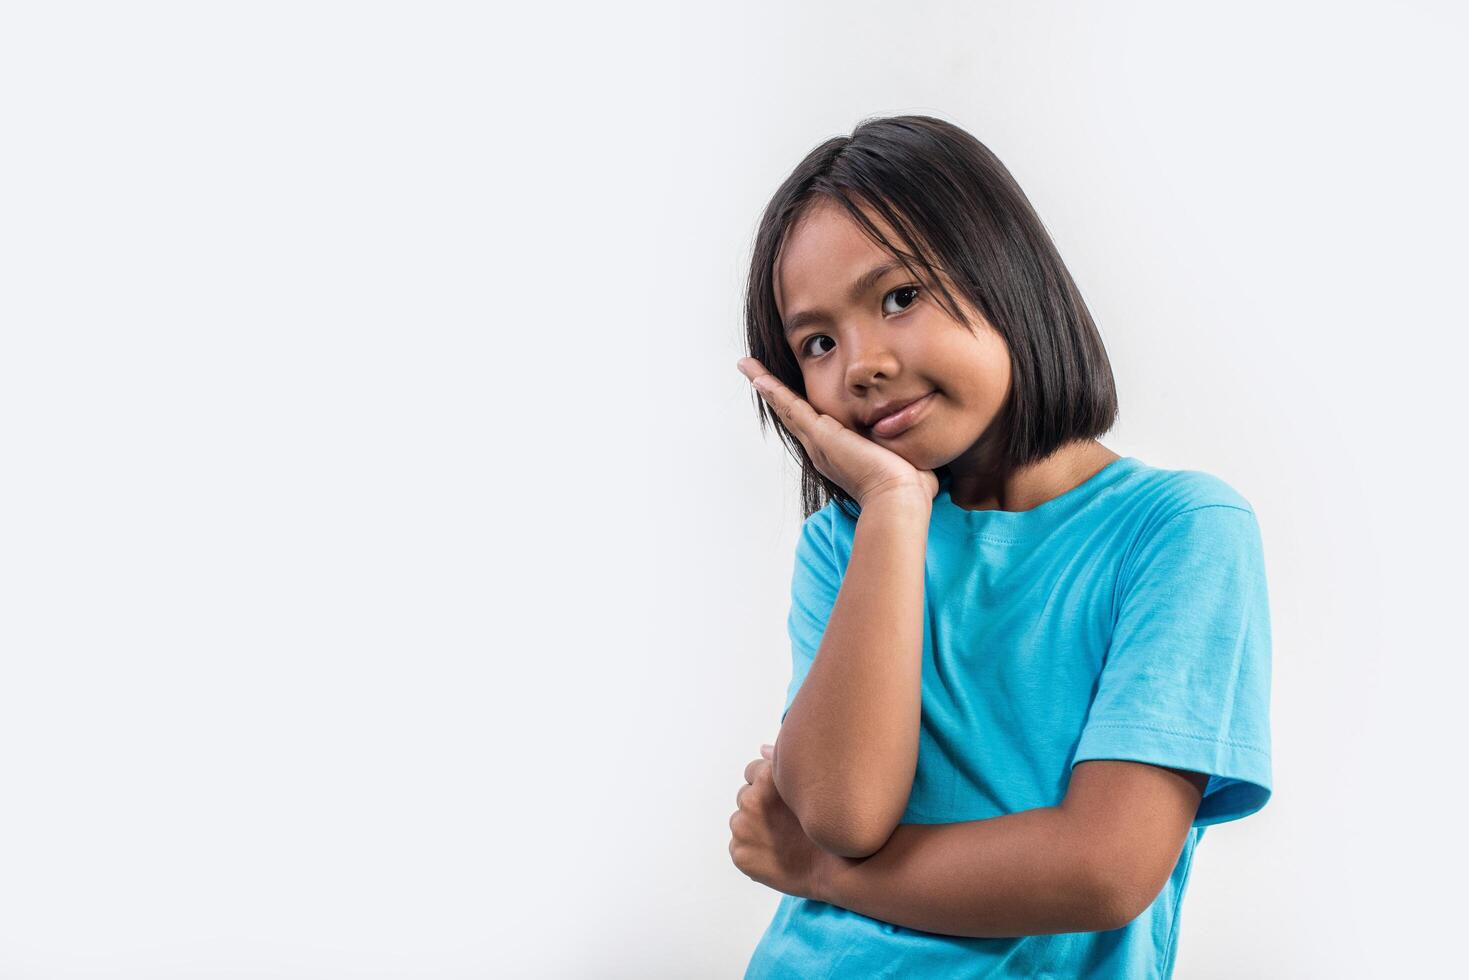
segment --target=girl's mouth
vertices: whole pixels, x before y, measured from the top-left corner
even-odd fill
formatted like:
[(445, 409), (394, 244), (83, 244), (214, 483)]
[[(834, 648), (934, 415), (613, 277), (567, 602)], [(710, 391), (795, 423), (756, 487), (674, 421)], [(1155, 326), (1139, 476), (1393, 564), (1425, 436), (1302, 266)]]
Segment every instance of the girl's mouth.
[(936, 391), (932, 391), (895, 412), (876, 421), (872, 426), (873, 435), (890, 438), (903, 432), (919, 422), (931, 403)]

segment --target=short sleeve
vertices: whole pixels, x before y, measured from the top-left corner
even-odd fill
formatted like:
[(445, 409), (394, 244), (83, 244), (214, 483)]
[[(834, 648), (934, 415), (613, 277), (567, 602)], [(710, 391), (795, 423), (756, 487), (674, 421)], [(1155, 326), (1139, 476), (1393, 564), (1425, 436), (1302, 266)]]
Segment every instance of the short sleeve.
[(836, 561), (830, 527), (831, 514), (825, 509), (813, 514), (804, 521), (796, 546), (791, 585), (791, 602), (787, 623), (791, 647), (792, 672), (781, 717), (783, 721), (814, 660), (839, 590), (843, 574)]
[(1089, 759), (1121, 759), (1210, 774), (1193, 826), (1204, 826), (1245, 817), (1264, 806), (1272, 792), (1269, 710), (1272, 653), (1266, 580), (1259, 527), (1252, 509), (1209, 503), (1168, 517), (1135, 551), (1119, 573), (1115, 628), (1072, 764)]

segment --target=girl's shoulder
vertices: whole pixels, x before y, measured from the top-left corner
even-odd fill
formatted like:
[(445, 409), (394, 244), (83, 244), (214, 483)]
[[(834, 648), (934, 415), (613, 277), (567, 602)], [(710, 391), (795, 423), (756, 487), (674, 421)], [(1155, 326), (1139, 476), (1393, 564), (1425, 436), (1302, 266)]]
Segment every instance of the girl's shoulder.
[[(1091, 505), (1110, 509), (1124, 501), (1123, 510), (1145, 526), (1152, 526), (1188, 511), (1211, 506), (1231, 507), (1256, 516), (1254, 506), (1236, 487), (1216, 474), (1197, 469), (1174, 469), (1151, 465), (1135, 457), (1122, 457), (1126, 462), (1119, 478), (1110, 482), (1105, 491), (1091, 500)], [(833, 498), (804, 519), (800, 535), (809, 541), (839, 550), (842, 542), (849, 546), (855, 534), (857, 517)]]
[(1230, 483), (1215, 474), (1200, 470), (1162, 468), (1140, 462), (1130, 475), (1132, 479), (1129, 490), (1142, 496), (1150, 503), (1150, 510), (1163, 517), (1172, 516), (1185, 511), (1210, 506), (1227, 506), (1254, 513), (1254, 508), (1248, 499)]
[[(836, 498), (832, 498), (823, 506), (805, 518), (802, 527), (803, 533), (816, 533), (828, 539), (839, 527), (854, 532), (857, 520), (856, 514), (848, 512)], [(858, 510), (854, 505), (852, 511)]]

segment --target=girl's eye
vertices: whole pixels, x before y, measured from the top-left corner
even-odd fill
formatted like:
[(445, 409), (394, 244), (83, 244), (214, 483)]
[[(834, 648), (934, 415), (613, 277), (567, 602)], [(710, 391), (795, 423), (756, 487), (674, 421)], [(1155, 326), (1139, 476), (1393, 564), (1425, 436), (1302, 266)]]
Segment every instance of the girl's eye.
[(901, 312), (911, 306), (916, 300), (919, 289), (917, 286), (906, 285), (893, 290), (888, 293), (884, 296), (884, 301), (888, 297), (900, 294), (912, 294), (912, 298), (901, 308), (892, 312)]
[[(915, 301), (920, 290), (917, 286), (908, 285), (900, 287), (888, 292), (884, 297), (884, 312), (900, 313), (910, 308)], [(912, 294), (906, 304), (897, 310), (888, 311), (886, 307), (886, 299), (899, 294)], [(811, 356), (810, 345), (812, 341), (819, 339), (832, 340), (828, 335), (816, 334), (802, 342), (800, 352), (804, 356)]]
[(808, 338), (802, 342), (801, 349), (802, 355), (811, 355), (810, 346), (811, 342), (820, 339), (832, 340), (829, 336), (821, 334), (816, 334)]

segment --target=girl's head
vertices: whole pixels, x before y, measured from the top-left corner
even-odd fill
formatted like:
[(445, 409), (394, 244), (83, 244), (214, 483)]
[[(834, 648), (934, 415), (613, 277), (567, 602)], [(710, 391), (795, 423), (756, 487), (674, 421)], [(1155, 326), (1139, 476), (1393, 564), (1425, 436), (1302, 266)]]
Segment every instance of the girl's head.
[[(975, 138), (952, 124), (923, 115), (865, 120), (847, 137), (835, 137), (813, 149), (776, 191), (757, 230), (745, 307), (748, 353), (819, 411), (941, 477), (951, 468), (1002, 473), (1043, 459), (1068, 443), (1096, 438), (1111, 429), (1118, 411), (1110, 363), (1091, 316), (1040, 220), (1003, 164)], [(801, 444), (762, 400), (760, 421), (773, 423), (802, 466), (802, 500), (808, 516), (833, 497), (851, 508), (856, 502), (812, 465)], [(934, 393), (922, 421), (890, 439), (872, 432), (870, 424), (877, 407)]]

